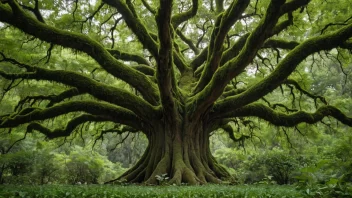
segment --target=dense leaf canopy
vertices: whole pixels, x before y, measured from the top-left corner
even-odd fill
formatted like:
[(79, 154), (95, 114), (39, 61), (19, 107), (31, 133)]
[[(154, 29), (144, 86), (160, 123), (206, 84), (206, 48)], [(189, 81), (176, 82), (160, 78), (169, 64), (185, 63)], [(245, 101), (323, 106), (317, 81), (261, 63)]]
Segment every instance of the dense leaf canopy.
[[(149, 138), (156, 130), (158, 123), (170, 126), (164, 129), (184, 138), (187, 131), (202, 125), (207, 134), (218, 129), (225, 130), (234, 141), (242, 141), (252, 135), (234, 136), (235, 132), (243, 128), (254, 129), (252, 118), (258, 118), (277, 126), (294, 127), (301, 123), (316, 123), (330, 116), (348, 126), (352, 126), (352, 118), (342, 109), (330, 104), (318, 90), (308, 89), (311, 77), (318, 67), (336, 67), (344, 73), (342, 84), (348, 82), (348, 71), (351, 67), (352, 33), (352, 8), (350, 0), (333, 1), (307, 0), (161, 0), (148, 0), (134, 1), (128, 0), (64, 1), (12, 0), (1, 0), (0, 7), (0, 53), (0, 83), (3, 88), (0, 121), (0, 128), (13, 128), (26, 124), (27, 132), (38, 131), (50, 138), (71, 136), (84, 123), (104, 123), (105, 128), (99, 132), (98, 137), (110, 132), (144, 132)], [(47, 120), (53, 119), (57, 122), (65, 122), (58, 128), (53, 129)], [(61, 119), (67, 115), (71, 119)]]

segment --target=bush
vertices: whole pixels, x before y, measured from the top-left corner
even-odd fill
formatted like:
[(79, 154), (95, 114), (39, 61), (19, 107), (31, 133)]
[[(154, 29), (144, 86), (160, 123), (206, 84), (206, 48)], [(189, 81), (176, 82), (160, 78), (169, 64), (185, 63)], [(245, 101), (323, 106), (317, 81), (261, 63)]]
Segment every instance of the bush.
[(274, 182), (281, 185), (284, 184), (290, 184), (295, 181), (294, 177), (296, 173), (296, 171), (301, 165), (298, 160), (299, 156), (290, 154), (289, 152), (278, 149), (274, 149), (261, 153), (253, 154), (252, 156), (248, 157), (248, 159), (245, 163), (245, 168), (241, 171), (247, 172), (245, 178), (245, 182), (248, 183), (263, 182), (267, 183)]
[(95, 184), (102, 183), (109, 180), (114, 179), (121, 173), (124, 171), (119, 164), (115, 164), (109, 161), (106, 156), (103, 156), (98, 153), (91, 150), (85, 150), (81, 147), (75, 146), (66, 159), (65, 169), (64, 171), (66, 175), (66, 183), (73, 184)]
[(34, 163), (33, 157), (33, 153), (30, 151), (17, 151), (19, 152), (12, 153), (8, 153), (4, 155), (1, 156), (0, 160), (0, 164), (2, 164), (3, 168), (2, 174), (3, 180), (4, 183), (15, 184), (27, 184), (31, 183), (30, 176), (28, 173), (32, 172), (32, 167)]

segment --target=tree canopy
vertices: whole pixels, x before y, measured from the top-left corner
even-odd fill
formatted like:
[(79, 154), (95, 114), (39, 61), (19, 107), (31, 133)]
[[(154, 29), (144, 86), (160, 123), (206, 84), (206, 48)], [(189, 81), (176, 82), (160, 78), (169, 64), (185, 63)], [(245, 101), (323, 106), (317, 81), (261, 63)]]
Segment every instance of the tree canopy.
[[(332, 105), (317, 90), (304, 88), (310, 86), (308, 76), (314, 75), (315, 68), (335, 66), (345, 74), (342, 84), (348, 82), (348, 74), (345, 70), (351, 66), (352, 36), (352, 9), (349, 0), (342, 0), (338, 2), (313, 0), (188, 0), (148, 0), (134, 1), (128, 0), (64, 1), (12, 0), (1, 0), (0, 7), (1, 34), (0, 51), (0, 83), (3, 88), (1, 106), (3, 110), (0, 116), (0, 127), (5, 129), (26, 126), (26, 132), (38, 131), (50, 139), (78, 134), (80, 126), (92, 123), (102, 123), (105, 128), (99, 131), (96, 137), (100, 138), (107, 133), (143, 132), (147, 137), (150, 144), (138, 164), (119, 178), (132, 182), (156, 183), (155, 176), (165, 173), (171, 176), (171, 183), (197, 183), (218, 182), (230, 174), (215, 161), (209, 150), (209, 136), (220, 129), (228, 133), (231, 139), (238, 142), (253, 137), (253, 133), (237, 135), (243, 127), (254, 131), (253, 119), (258, 118), (276, 126), (295, 127), (301, 123), (313, 124), (322, 121), (327, 117), (332, 117), (345, 125), (352, 126), (352, 117), (344, 113), (346, 109)], [(65, 122), (61, 128), (51, 128), (50, 121)], [(282, 93), (282, 100), (272, 96), (277, 93)], [(301, 105), (302, 101), (311, 105)], [(61, 119), (66, 115), (70, 119)]]

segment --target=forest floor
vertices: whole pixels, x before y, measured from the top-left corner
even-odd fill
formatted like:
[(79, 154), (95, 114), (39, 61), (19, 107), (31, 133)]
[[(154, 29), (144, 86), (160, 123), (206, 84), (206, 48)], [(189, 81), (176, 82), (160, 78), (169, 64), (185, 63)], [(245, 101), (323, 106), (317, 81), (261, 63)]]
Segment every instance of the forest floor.
[(114, 185), (43, 185), (39, 186), (21, 185), (0, 185), (0, 198), (23, 197), (73, 197), (107, 197), (105, 198), (112, 197), (119, 198), (125, 197), (146, 198), (157, 197), (168, 198), (207, 197), (216, 198), (229, 197), (233, 198), (248, 197), (248, 198), (255, 197), (263, 197), (267, 198), (278, 197), (282, 198), (297, 197), (305, 197), (304, 192), (297, 190), (294, 186), (264, 185), (214, 185), (192, 186), (140, 186), (130, 185), (126, 186)]

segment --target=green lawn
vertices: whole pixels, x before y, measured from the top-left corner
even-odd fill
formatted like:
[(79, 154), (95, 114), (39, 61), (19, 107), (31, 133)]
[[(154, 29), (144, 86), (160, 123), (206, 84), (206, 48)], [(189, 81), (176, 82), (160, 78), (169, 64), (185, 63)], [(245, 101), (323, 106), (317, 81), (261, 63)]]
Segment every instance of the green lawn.
[(140, 198), (161, 197), (169, 198), (178, 197), (213, 197), (211, 198), (222, 197), (264, 197), (268, 198), (275, 197), (280, 197), (284, 198), (293, 197), (304, 197), (303, 193), (298, 191), (292, 186), (262, 185), (240, 185), (236, 186), (222, 185), (187, 186), (159, 186), (155, 187), (151, 186), (127, 186), (105, 185), (62, 185), (26, 186), (0, 185), (0, 198), (17, 197), (56, 197), (60, 198), (65, 197), (132, 197)]

